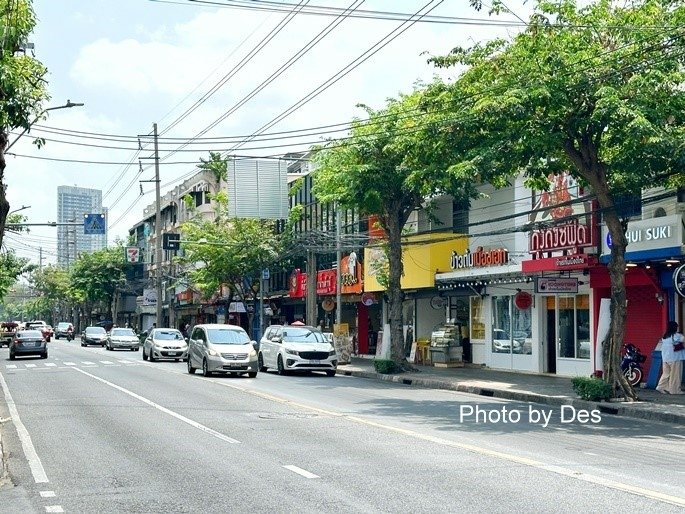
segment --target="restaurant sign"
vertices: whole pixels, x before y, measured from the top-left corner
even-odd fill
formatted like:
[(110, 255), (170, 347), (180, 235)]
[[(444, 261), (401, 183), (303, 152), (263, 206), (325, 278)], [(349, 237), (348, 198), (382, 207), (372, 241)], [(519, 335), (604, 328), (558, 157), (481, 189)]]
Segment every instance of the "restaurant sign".
[(450, 259), (450, 266), (452, 270), (476, 267), (483, 267), (505, 265), (509, 263), (509, 256), (507, 248), (498, 248), (485, 250), (480, 246), (472, 252), (468, 248), (464, 254), (459, 254), (453, 250)]

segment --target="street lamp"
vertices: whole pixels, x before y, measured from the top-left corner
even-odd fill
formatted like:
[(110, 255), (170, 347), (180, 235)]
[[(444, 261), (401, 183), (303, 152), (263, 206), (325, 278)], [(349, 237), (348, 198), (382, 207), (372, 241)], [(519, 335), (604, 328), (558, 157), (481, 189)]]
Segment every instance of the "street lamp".
[(8, 216), (12, 214), (26, 209), (31, 208), (31, 206), (23, 206), (21, 207), (16, 209), (9, 212), (8, 211)]
[(41, 111), (39, 115), (20, 133), (14, 141), (9, 144), (5, 150), (5, 152), (9, 150), (44, 114), (50, 111), (81, 106), (85, 103), (77, 102), (72, 102), (68, 99), (65, 105), (50, 107), (45, 109)]

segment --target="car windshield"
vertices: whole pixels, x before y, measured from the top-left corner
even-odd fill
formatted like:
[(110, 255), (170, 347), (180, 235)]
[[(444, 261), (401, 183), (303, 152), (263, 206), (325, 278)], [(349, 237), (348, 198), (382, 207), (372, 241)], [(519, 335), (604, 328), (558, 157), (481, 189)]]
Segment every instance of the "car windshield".
[(106, 334), (106, 332), (104, 328), (100, 327), (90, 327), (86, 328), (85, 333), (88, 335), (99, 335)]
[(283, 340), (288, 342), (307, 343), (325, 343), (326, 341), (322, 333), (314, 329), (304, 327), (300, 328), (296, 327), (289, 327), (283, 330)]
[(70, 324), (71, 323), (63, 322), (59, 322), (57, 328), (60, 329), (65, 329), (69, 328)]
[(136, 336), (135, 332), (131, 329), (125, 328), (118, 328), (112, 330), (111, 333), (112, 336)]
[(182, 340), (183, 338), (182, 334), (178, 331), (172, 330), (156, 330), (153, 335), (153, 339), (166, 340)]
[(41, 338), (42, 340), (42, 333), (36, 330), (26, 330), (24, 331), (17, 332), (16, 337), (22, 339), (26, 339)]
[(218, 329), (207, 329), (208, 337), (208, 341), (213, 344), (249, 344), (250, 340), (247, 334), (243, 331), (231, 329)]

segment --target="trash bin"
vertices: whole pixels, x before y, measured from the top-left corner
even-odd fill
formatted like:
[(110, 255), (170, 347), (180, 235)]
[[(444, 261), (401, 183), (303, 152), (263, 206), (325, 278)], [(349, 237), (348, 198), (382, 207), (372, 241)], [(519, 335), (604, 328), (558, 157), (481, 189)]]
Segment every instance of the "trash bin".
[(660, 348), (659, 350), (654, 350), (651, 355), (651, 363), (647, 380), (646, 388), (651, 389), (655, 389), (657, 385), (661, 370), (662, 366), (662, 356)]

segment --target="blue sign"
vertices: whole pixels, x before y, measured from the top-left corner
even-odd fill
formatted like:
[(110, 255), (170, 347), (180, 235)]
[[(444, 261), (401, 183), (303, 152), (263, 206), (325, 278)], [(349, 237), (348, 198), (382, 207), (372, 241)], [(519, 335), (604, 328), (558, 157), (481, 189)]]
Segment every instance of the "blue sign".
[(84, 217), (84, 234), (89, 235), (104, 235), (106, 227), (105, 218), (105, 214), (85, 214)]
[(269, 280), (270, 278), (270, 273), (269, 269), (263, 269), (262, 272), (262, 280)]
[(612, 239), (612, 238), (610, 233), (607, 233), (606, 240), (607, 245), (611, 250), (613, 242)]

